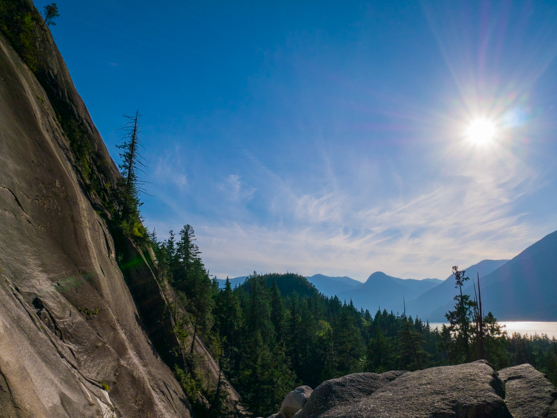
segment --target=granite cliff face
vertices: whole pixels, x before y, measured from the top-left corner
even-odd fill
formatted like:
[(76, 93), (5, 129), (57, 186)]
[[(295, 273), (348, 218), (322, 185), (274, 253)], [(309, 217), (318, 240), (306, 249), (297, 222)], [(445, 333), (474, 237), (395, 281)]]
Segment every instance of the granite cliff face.
[(101, 215), (102, 202), (78, 170), (67, 135), (59, 120), (73, 120), (83, 127), (90, 146), (91, 170), (100, 181), (113, 182), (119, 174), (77, 93), (62, 59), (47, 29), (46, 40), (41, 45), (46, 64), (34, 74), (22, 60), (4, 37), (0, 38), (0, 417), (109, 417), (113, 416), (190, 417), (189, 403), (167, 364), (180, 361), (176, 357), (161, 359), (156, 348), (175, 345), (169, 320), (156, 322), (144, 313), (156, 314), (165, 310), (164, 297), (145, 257), (130, 243), (126, 243), (126, 256), (136, 260), (124, 277), (117, 262), (114, 241)]

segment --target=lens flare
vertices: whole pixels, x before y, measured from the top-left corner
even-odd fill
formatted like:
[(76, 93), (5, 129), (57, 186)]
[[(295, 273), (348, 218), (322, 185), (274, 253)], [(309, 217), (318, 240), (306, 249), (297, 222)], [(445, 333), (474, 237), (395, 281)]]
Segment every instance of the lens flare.
[(486, 145), (492, 141), (495, 138), (497, 129), (495, 123), (489, 120), (485, 119), (479, 119), (479, 118), (472, 121), (469, 125), (466, 131), (466, 136), (468, 140), (477, 145)]

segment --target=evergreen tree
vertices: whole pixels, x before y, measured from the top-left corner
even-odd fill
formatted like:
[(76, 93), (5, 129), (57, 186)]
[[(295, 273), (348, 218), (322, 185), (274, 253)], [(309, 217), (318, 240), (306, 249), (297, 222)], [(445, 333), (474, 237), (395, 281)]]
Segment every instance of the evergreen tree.
[(283, 300), (275, 279), (273, 280), (270, 292), (271, 302), (271, 320), (273, 324), (276, 337), (276, 344), (279, 345), (284, 344), (285, 310)]
[(508, 341), (506, 337), (506, 333), (499, 324), (491, 312), (489, 312), (483, 319), (483, 341), (482, 341), (486, 359), (498, 368), (508, 367), (509, 363), (509, 357), (507, 351)]
[(185, 289), (189, 297), (188, 308), (193, 317), (194, 327), (194, 332), (189, 355), (193, 354), (195, 339), (199, 330), (204, 333), (210, 329), (212, 324), (212, 311), (214, 306), (213, 291), (212, 283), (201, 261), (196, 259), (190, 269), (188, 275)]
[(172, 229), (169, 232), (169, 238), (164, 242), (163, 246), (165, 250), (165, 254), (167, 258), (169, 273), (167, 278), (170, 283), (174, 284), (174, 275), (177, 274), (179, 275), (180, 265), (180, 260), (177, 253), (177, 249), (175, 235)]
[(269, 411), (275, 411), (280, 410), (281, 404), (285, 397), (296, 385), (296, 375), (290, 368), (290, 363), (286, 354), (283, 344), (277, 344), (272, 352), (271, 359), (266, 377), (270, 389), (268, 394), (269, 406)]
[(473, 315), (476, 303), (471, 300), (469, 295), (463, 294), (462, 289), (465, 281), (470, 280), (465, 275), (465, 271), (459, 271), (457, 266), (453, 266), (453, 271), (456, 283), (455, 287), (459, 289), (459, 293), (455, 296), (454, 300), (456, 301), (454, 310), (450, 311), (445, 315), (450, 324), (448, 328), (452, 339), (448, 341), (449, 360), (454, 364), (464, 362), (468, 362), (472, 360), (472, 343), (475, 328)]
[(242, 327), (241, 316), (241, 310), (238, 298), (231, 286), (229, 279), (227, 277), (225, 287), (222, 291), (218, 293), (216, 300), (216, 323), (223, 347), (223, 355), (227, 358), (229, 363), (226, 368), (235, 369), (239, 360), (240, 332)]
[(341, 376), (352, 373), (360, 372), (362, 367), (361, 362), (365, 353), (363, 341), (357, 325), (352, 318), (349, 306), (345, 305), (336, 319), (333, 324), (333, 350), (335, 357), (335, 376)]
[(366, 352), (366, 362), (364, 368), (365, 371), (380, 373), (391, 370), (395, 368), (393, 352), (393, 348), (379, 326), (375, 332), (375, 336), (371, 339), (369, 341)]
[(196, 239), (195, 235), (195, 231), (191, 225), (188, 224), (184, 226), (180, 232), (180, 240), (177, 244), (177, 253), (181, 261), (186, 268), (186, 272), (188, 269), (195, 260), (199, 260), (199, 256), (201, 253), (198, 246), (195, 243)]
[(333, 330), (330, 324), (324, 320), (319, 320), (316, 330), (314, 343), (312, 348), (313, 360), (312, 365), (313, 377), (309, 380), (305, 382), (312, 387), (315, 387), (323, 381), (333, 378), (335, 374), (334, 366), (335, 364), (333, 346)]
[(53, 26), (57, 24), (53, 21), (60, 16), (58, 12), (58, 8), (56, 4), (57, 3), (53, 3), (45, 6), (43, 10), (43, 16), (45, 24), (49, 26)]
[(125, 134), (123, 144), (116, 146), (123, 151), (120, 154), (121, 162), (119, 166), (122, 176), (119, 180), (118, 185), (118, 202), (120, 209), (117, 215), (118, 220), (121, 228), (125, 234), (136, 239), (147, 238), (147, 232), (143, 226), (141, 221), (139, 209), (142, 204), (139, 198), (140, 188), (139, 172), (144, 165), (139, 150), (141, 143), (139, 137), (139, 111), (134, 117), (124, 116), (130, 120), (124, 127)]
[(422, 334), (417, 330), (416, 330), (411, 318), (407, 319), (404, 315), (401, 319), (403, 323), (402, 329), (398, 333), (399, 351), (398, 368), (406, 370), (421, 370), (427, 363), (428, 355), (423, 348), (423, 343)]
[(303, 336), (302, 321), (300, 305), (301, 305), (300, 299), (296, 293), (289, 298), (289, 313), (287, 322), (288, 336), (288, 341), (287, 352), (292, 364), (292, 368), (297, 375), (300, 375), (304, 365), (303, 350), (303, 344), (302, 346)]
[(249, 348), (244, 354), (242, 358), (239, 387), (242, 389), (242, 400), (247, 409), (252, 412), (255, 416), (267, 416), (275, 412), (274, 399), (272, 381), (269, 377), (269, 371), (271, 367), (272, 358), (268, 348), (263, 339), (260, 332), (255, 332), (246, 341)]
[(247, 332), (251, 334), (259, 333), (264, 343), (268, 346), (274, 341), (274, 328), (271, 319), (271, 311), (268, 296), (268, 292), (261, 277), (255, 273), (247, 280), (247, 284), (250, 290), (249, 301), (248, 305), (245, 311), (246, 315), (246, 320)]

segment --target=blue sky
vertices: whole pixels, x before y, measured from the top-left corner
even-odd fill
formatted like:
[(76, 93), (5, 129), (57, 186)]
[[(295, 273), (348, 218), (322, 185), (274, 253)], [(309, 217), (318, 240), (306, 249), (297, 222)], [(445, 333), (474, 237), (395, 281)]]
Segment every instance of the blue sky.
[[(410, 1), (330, 2), (188, 1), (98, 0), (87, 2), (56, 0), (61, 15), (52, 31), (78, 88), (115, 161), (126, 115), (141, 111), (143, 154), (148, 166), (144, 178), (147, 182), (142, 211), (148, 227), (164, 238), (170, 229), (178, 231), (186, 222), (194, 226), (206, 266), (219, 277), (244, 275), (254, 271), (346, 275), (362, 281), (377, 269), (402, 278), (448, 277), (452, 265), (466, 266), (484, 259), (510, 258), (557, 227), (557, 143), (557, 4), (549, 1)], [(481, 117), (496, 126), (495, 138), (482, 146), (465, 137), (469, 124)], [(35, 0), (39, 9), (49, 2)]]

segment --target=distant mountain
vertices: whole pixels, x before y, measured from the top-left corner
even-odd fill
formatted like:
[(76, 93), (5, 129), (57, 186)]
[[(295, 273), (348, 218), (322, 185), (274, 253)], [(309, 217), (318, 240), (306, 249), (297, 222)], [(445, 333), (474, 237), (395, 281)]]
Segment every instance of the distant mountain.
[(306, 279), (310, 282), (316, 287), (318, 291), (325, 295), (330, 297), (336, 295), (341, 292), (349, 290), (362, 284), (361, 282), (350, 278), (345, 276), (339, 277), (335, 277), (327, 276), (320, 274), (316, 274)]
[[(244, 283), (244, 281), (250, 276), (241, 276), (235, 278), (229, 279), (229, 280), (231, 284), (232, 288), (234, 288)], [(219, 288), (221, 288), (221, 289), (225, 287), (226, 281), (225, 279), (219, 279)]]
[[(453, 298), (456, 294), (454, 275), (451, 274), (446, 280), (426, 291), (413, 300), (408, 301), (406, 306), (408, 315), (417, 316), (423, 320), (429, 320), (433, 322), (441, 322), (445, 321), (444, 314), (454, 306)], [(479, 274), (481, 278), (492, 272), (506, 263), (509, 260), (484, 260), (465, 269), (467, 277), (474, 278)]]
[[(497, 269), (481, 279), (481, 291), (484, 311), (492, 311), (498, 320), (520, 320), (557, 321), (557, 230), (543, 238)], [(449, 302), (434, 312), (434, 318), (440, 317), (441, 311), (452, 304)], [(465, 290), (469, 295), (473, 293), (472, 287), (468, 286)]]
[(404, 306), (403, 300), (408, 301), (417, 297), (424, 292), (438, 285), (440, 281), (436, 279), (417, 280), (411, 279), (403, 279), (389, 276), (382, 272), (375, 272), (370, 276), (366, 282), (349, 290), (338, 293), (337, 296), (342, 300), (348, 301), (352, 300), (355, 306), (359, 308), (369, 309), (371, 313), (375, 313), (379, 308), (395, 312), (403, 312)]

